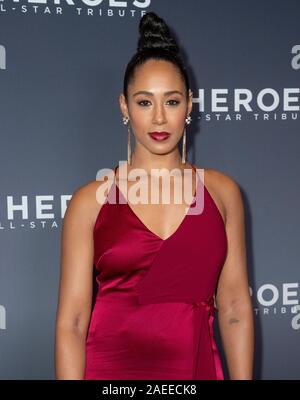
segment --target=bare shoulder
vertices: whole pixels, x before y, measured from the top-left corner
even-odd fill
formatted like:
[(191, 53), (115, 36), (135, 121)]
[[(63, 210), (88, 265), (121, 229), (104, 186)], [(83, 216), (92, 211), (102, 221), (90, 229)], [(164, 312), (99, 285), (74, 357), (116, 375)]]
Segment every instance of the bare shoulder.
[(209, 168), (206, 169), (204, 174), (207, 184), (216, 195), (219, 199), (222, 204), (225, 211), (227, 217), (231, 210), (236, 211), (242, 210), (243, 204), (241, 192), (240, 187), (236, 180), (232, 177), (218, 170)]
[(106, 185), (107, 180), (92, 180), (75, 189), (69, 202), (65, 215), (68, 219), (69, 216), (76, 219), (76, 220), (81, 219), (92, 228), (93, 228), (99, 212), (103, 204), (104, 200), (103, 198), (102, 201), (98, 191), (105, 184), (106, 189), (103, 188), (103, 194), (105, 197), (108, 193), (107, 184)]
[(196, 167), (196, 168), (204, 171), (204, 184), (207, 190), (212, 198), (222, 217), (224, 224), (226, 225), (231, 210), (242, 209), (242, 199), (240, 189), (238, 184), (235, 179), (228, 175), (218, 170), (211, 168)]
[(205, 169), (205, 178), (209, 178), (209, 183), (214, 184), (218, 187), (220, 191), (224, 192), (225, 196), (228, 195), (236, 195), (239, 191), (240, 193), (240, 188), (238, 184), (234, 178), (225, 173), (215, 169), (210, 168), (206, 168), (208, 169)]

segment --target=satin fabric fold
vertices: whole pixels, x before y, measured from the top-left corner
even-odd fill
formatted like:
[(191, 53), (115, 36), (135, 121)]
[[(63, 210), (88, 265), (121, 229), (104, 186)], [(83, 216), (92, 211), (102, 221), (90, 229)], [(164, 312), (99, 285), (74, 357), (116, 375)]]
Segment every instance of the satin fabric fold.
[(195, 359), (193, 373), (193, 379), (201, 379), (198, 366), (202, 361), (200, 357), (199, 349), (201, 345), (200, 341), (201, 337), (200, 333), (201, 329), (202, 318), (206, 319), (206, 324), (208, 324), (208, 329), (211, 349), (213, 360), (213, 365), (215, 369), (215, 380), (224, 380), (224, 376), (222, 368), (222, 365), (217, 346), (214, 338), (214, 334), (213, 325), (215, 317), (215, 312), (214, 299), (212, 296), (208, 301), (195, 302), (193, 303), (194, 309), (197, 314), (199, 314), (200, 308), (204, 308), (206, 314), (205, 316), (199, 315), (196, 316), (195, 331)]

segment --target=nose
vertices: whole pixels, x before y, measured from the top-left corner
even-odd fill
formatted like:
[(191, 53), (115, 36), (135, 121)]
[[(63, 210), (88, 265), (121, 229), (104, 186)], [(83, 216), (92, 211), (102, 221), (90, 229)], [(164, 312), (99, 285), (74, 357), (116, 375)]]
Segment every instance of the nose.
[(153, 122), (154, 124), (158, 124), (160, 125), (166, 123), (166, 118), (165, 111), (163, 105), (156, 105), (153, 110)]

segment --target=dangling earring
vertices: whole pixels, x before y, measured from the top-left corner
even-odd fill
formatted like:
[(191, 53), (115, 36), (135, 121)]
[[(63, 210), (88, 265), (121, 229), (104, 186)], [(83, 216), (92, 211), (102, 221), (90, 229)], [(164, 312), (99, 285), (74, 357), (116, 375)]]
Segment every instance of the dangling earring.
[(186, 128), (184, 128), (183, 140), (182, 149), (182, 163), (185, 164), (186, 160)]
[(126, 125), (128, 124), (128, 129), (127, 146), (127, 161), (130, 166), (131, 164), (131, 140), (130, 124), (127, 123), (129, 122), (129, 118), (127, 117), (123, 117), (123, 121), (124, 125)]
[[(184, 129), (183, 139), (182, 150), (182, 163), (185, 164), (186, 162), (186, 126)], [(188, 116), (186, 119), (186, 124), (190, 124), (192, 120), (191, 116)]]

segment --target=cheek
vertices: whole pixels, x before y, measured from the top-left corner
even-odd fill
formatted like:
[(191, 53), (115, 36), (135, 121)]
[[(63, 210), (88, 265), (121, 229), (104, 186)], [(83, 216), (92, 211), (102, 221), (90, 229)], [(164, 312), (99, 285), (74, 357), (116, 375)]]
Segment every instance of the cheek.
[(143, 128), (147, 128), (151, 122), (152, 121), (150, 113), (143, 112), (139, 110), (133, 110), (133, 111), (130, 118), (133, 126), (140, 130), (143, 130)]
[(170, 112), (168, 116), (168, 122), (175, 128), (180, 128), (184, 125), (186, 116), (185, 114), (185, 110), (179, 110), (175, 112)]
[(185, 110), (181, 110), (179, 111), (173, 115), (174, 119), (175, 120), (179, 123), (183, 123), (183, 122), (185, 118)]

